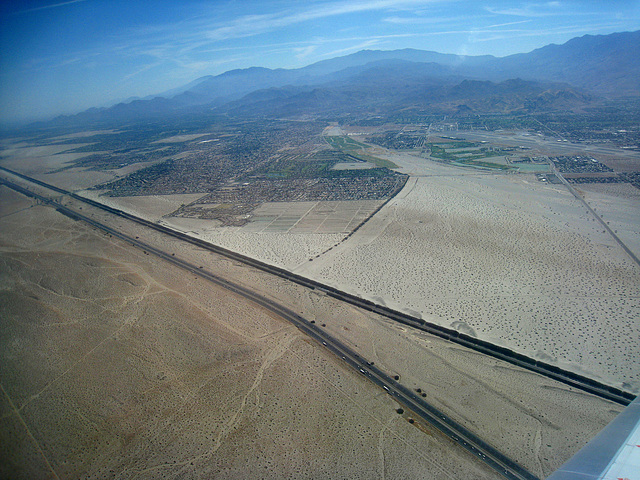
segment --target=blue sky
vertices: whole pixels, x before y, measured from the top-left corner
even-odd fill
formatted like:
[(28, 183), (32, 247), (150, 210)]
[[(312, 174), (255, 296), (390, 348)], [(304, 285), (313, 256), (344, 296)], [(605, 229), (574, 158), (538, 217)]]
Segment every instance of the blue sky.
[(523, 2), (498, 0), (468, 1), (440, 0), (344, 0), (202, 1), (36, 0), (4, 2), (0, 10), (0, 122), (23, 121), (105, 105), (134, 96), (145, 96), (185, 84), (201, 76), (218, 74), (231, 69), (253, 66), (293, 68), (364, 49), (388, 50), (408, 47), (448, 53), (472, 55), (489, 54), (500, 56), (530, 51), (550, 43), (563, 43), (571, 38), (586, 35), (640, 30), (640, 0)]

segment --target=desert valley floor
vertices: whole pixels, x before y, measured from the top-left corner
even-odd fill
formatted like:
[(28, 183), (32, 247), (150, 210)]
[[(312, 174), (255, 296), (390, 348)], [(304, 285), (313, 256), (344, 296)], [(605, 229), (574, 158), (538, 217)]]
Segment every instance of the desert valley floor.
[[(435, 430), (414, 419), (409, 411), (397, 414), (398, 403), (289, 324), (248, 301), (0, 185), (0, 286), (2, 322), (0, 477), (25, 478), (496, 478), (496, 474)], [(454, 167), (404, 153), (385, 153), (409, 178), (405, 188), (351, 236), (347, 226), (379, 205), (363, 202), (348, 212), (333, 202), (312, 202), (293, 209), (273, 202), (260, 207), (261, 226), (223, 227), (212, 221), (167, 216), (198, 195), (108, 197), (88, 188), (120, 173), (72, 169), (50, 174), (70, 158), (50, 148), (18, 144), (5, 149), (2, 165), (228, 248), (447, 327), (484, 339), (634, 393), (639, 393), (640, 269), (563, 185), (540, 183), (533, 174), (504, 174)], [(95, 210), (95, 218), (281, 302), (304, 316), (325, 324), (328, 331), (413, 389), (424, 391), (433, 404), (544, 479), (613, 418), (623, 407), (417, 331), (279, 279)], [(581, 193), (635, 253), (639, 255), (640, 195), (613, 185), (581, 188)]]
[[(584, 207), (563, 185), (540, 183), (534, 174), (495, 174), (444, 165), (411, 155), (394, 153), (388, 156), (411, 177), (402, 191), (351, 237), (344, 221), (333, 221), (336, 228), (330, 228), (337, 202), (324, 202), (326, 212), (316, 221), (321, 233), (302, 233), (285, 228), (279, 233), (256, 230), (252, 222), (243, 227), (221, 227), (209, 220), (165, 217), (186, 199), (178, 195), (173, 202), (167, 197), (101, 197), (94, 191), (81, 192), (89, 197), (167, 225), (235, 251), (284, 268), (441, 325), (448, 326), (636, 393), (640, 392), (640, 373), (636, 361), (640, 354), (640, 321), (640, 268), (609, 236)], [(640, 256), (640, 192), (635, 187), (615, 185), (581, 186), (583, 195), (634, 252)], [(269, 204), (270, 211), (283, 211), (283, 206)], [(303, 205), (299, 211), (306, 212), (314, 205)], [(55, 175), (44, 175), (42, 179), (54, 180)], [(295, 224), (295, 215), (288, 223)]]

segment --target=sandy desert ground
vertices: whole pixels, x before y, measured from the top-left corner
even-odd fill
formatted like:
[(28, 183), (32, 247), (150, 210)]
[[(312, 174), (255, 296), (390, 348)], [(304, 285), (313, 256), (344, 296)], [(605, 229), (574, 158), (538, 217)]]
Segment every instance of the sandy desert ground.
[[(428, 321), (452, 327), (530, 355), (600, 379), (636, 392), (640, 391), (640, 372), (637, 365), (640, 348), (635, 339), (640, 337), (640, 270), (563, 187), (539, 184), (532, 175), (428, 175), (412, 179), (401, 193), (355, 235), (322, 257), (296, 269), (297, 273), (311, 276), (401, 310), (417, 313)], [(636, 232), (640, 221), (632, 208), (618, 209)]]
[[(182, 205), (195, 201), (203, 195), (196, 194), (123, 197), (107, 197), (97, 191), (83, 190), (79, 194), (105, 204), (162, 224), (193, 236), (284, 268), (291, 268), (321, 254), (345, 239), (347, 233), (286, 233), (295, 222), (293, 219), (280, 233), (264, 230), (271, 222), (256, 227), (257, 222), (252, 222), (243, 227), (221, 227), (218, 221), (189, 218), (172, 217), (168, 216)], [(268, 205), (257, 210), (257, 216), (268, 209)], [(297, 202), (306, 204), (331, 203), (336, 202)], [(319, 220), (314, 223), (315, 227), (320, 227), (324, 221)], [(312, 207), (304, 205), (306, 211)], [(338, 226), (343, 227), (344, 221)]]
[[(279, 320), (265, 317), (247, 305), (141, 254), (92, 232), (59, 215), (11, 194), (3, 196), (0, 213), (3, 267), (2, 286), (10, 318), (26, 318), (28, 323), (10, 322), (3, 347), (3, 435), (9, 435), (3, 458), (31, 458), (39, 470), (102, 476), (112, 468), (129, 478), (222, 473), (226, 478), (245, 477), (251, 458), (259, 458), (266, 476), (313, 477), (307, 467), (339, 461), (353, 464), (339, 475), (365, 478), (394, 477), (393, 468), (407, 478), (425, 468), (418, 458), (405, 468), (401, 449), (423, 448), (415, 425), (404, 431), (409, 415), (393, 414), (394, 404), (381, 392), (342, 371), (340, 365)], [(173, 226), (226, 247), (290, 269), (436, 323), (443, 324), (635, 392), (640, 391), (638, 367), (640, 318), (638, 269), (563, 186), (538, 183), (533, 175), (501, 175), (454, 168), (410, 155), (392, 154), (389, 158), (413, 176), (403, 191), (355, 234), (249, 232), (240, 228), (220, 228), (203, 220), (161, 218), (197, 196), (99, 198), (106, 203)], [(245, 284), (323, 322), (331, 332), (413, 388), (421, 388), (430, 401), (544, 478), (614, 417), (620, 407), (399, 326), (263, 274), (148, 232), (150, 240)], [(617, 186), (579, 186), (586, 199), (633, 249), (638, 239), (638, 196)], [(2, 164), (77, 191), (102, 180), (97, 172), (45, 174), (48, 168), (59, 168), (60, 159), (45, 159), (47, 152), (26, 150)], [(278, 460), (285, 450), (272, 446), (273, 425), (289, 425), (284, 441), (315, 460)], [(84, 272), (62, 292), (54, 286), (68, 280), (55, 273), (61, 264)], [(317, 426), (346, 437), (328, 455)], [(264, 365), (286, 371), (286, 379), (251, 376)], [(262, 406), (275, 407), (254, 394), (258, 389), (284, 410), (263, 416)], [(319, 401), (299, 411), (287, 398)], [(343, 412), (345, 398), (352, 410), (325, 420), (328, 411)], [(368, 451), (355, 462), (352, 444)], [(118, 373), (117, 379), (105, 378), (105, 364)], [(139, 228), (119, 222), (118, 227), (139, 235)], [(230, 421), (223, 411), (241, 401)], [(54, 411), (66, 412), (62, 421), (48, 419)], [(269, 353), (276, 348), (285, 352), (271, 363)], [(346, 422), (356, 417), (365, 434)], [(96, 462), (107, 470), (92, 471), (86, 466)], [(223, 400), (212, 407), (209, 401), (221, 392)], [(80, 442), (64, 428), (82, 432)], [(438, 460), (424, 459), (438, 473)], [(101, 316), (111, 320), (104, 325), (91, 320)], [(235, 447), (243, 458), (230, 462)], [(300, 425), (303, 417), (311, 420), (315, 427)], [(449, 455), (441, 444), (437, 459)], [(211, 378), (220, 379), (221, 387), (211, 387)], [(124, 408), (127, 413), (122, 418), (112, 412)], [(21, 464), (13, 462), (8, 467), (20, 472)], [(478, 469), (478, 478), (492, 478)], [(256, 438), (269, 439), (265, 448)]]
[[(161, 219), (169, 225), (233, 250), (288, 269), (434, 322), (468, 333), (636, 393), (640, 392), (640, 373), (637, 364), (640, 348), (635, 339), (640, 337), (640, 271), (575, 198), (561, 185), (542, 184), (532, 175), (495, 174), (444, 165), (415, 156), (387, 151), (388, 158), (400, 166), (399, 170), (412, 176), (403, 191), (355, 234), (347, 238), (345, 234), (251, 232), (251, 228), (219, 228), (210, 221), (178, 218)], [(626, 243), (640, 255), (640, 218), (637, 214), (640, 203), (632, 186), (627, 193), (603, 187), (579, 186), (585, 197)], [(156, 220), (189, 199), (168, 197), (138, 197), (134, 200), (102, 197), (103, 201)]]
[[(90, 155), (104, 152), (70, 153), (63, 153), (67, 151), (89, 145), (91, 143), (69, 144), (58, 144), (34, 146), (27, 142), (19, 143), (10, 143), (4, 142), (0, 147), (0, 156), (2, 160), (2, 166), (36, 178), (47, 183), (54, 184), (61, 188), (72, 190), (81, 190), (103, 182), (111, 181), (142, 166), (138, 164), (111, 171), (102, 171), (88, 170), (81, 168), (69, 168), (73, 162)], [(62, 140), (70, 136), (57, 137)]]
[[(25, 473), (24, 459), (34, 459), (24, 477), (53, 469), (60, 478), (117, 476), (121, 478), (191, 478), (201, 474), (231, 478), (495, 478), (451, 450), (452, 444), (420, 423), (409, 424), (410, 412), (398, 416), (397, 406), (382, 390), (369, 386), (360, 375), (345, 371), (332, 357), (287, 324), (166, 264), (31, 202), (2, 188), (2, 287), (5, 323), (2, 340), (3, 433), (8, 472)], [(274, 298), (318, 322), (389, 373), (400, 375), (402, 384), (423, 391), (427, 399), (542, 477), (552, 472), (607, 423), (622, 407), (420, 333), (410, 332), (380, 318), (292, 284), (117, 220), (120, 228)]]
[(185, 205), (195, 201), (204, 196), (203, 194), (160, 195), (116, 197), (110, 197), (102, 194), (105, 192), (98, 190), (83, 190), (78, 193), (83, 196), (129, 213), (138, 215), (152, 221), (159, 221), (165, 216), (177, 210), (181, 205)]
[(345, 368), (319, 345), (310, 342), (292, 326), (237, 297), (125, 244), (0, 187), (0, 287), (2, 319), (0, 375), (2, 391), (0, 406), (0, 477), (5, 478), (393, 478), (496, 478), (494, 474), (437, 433), (396, 413), (397, 405), (389, 396)]
[(631, 250), (640, 256), (640, 228), (638, 227), (640, 214), (640, 190), (629, 184), (584, 184), (575, 186), (585, 200), (598, 214)]

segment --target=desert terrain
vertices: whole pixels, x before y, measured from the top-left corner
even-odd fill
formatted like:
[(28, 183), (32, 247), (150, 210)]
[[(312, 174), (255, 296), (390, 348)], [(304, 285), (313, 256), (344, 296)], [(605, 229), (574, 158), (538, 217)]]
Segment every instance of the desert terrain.
[[(459, 175), (451, 168), (407, 155), (406, 168), (415, 174), (403, 191), (351, 238), (320, 258), (297, 267), (296, 271), (401, 310), (421, 316), (426, 320), (454, 328), (526, 354), (634, 391), (640, 391), (640, 380), (636, 360), (640, 354), (636, 338), (640, 337), (639, 268), (562, 185), (550, 185), (537, 182), (534, 175), (505, 175), (467, 172)], [(639, 227), (637, 197), (616, 203), (612, 220), (619, 218), (621, 234), (637, 237)], [(403, 155), (395, 155), (392, 160), (402, 166)]]
[(640, 236), (638, 226), (638, 213), (640, 206), (640, 190), (628, 184), (587, 184), (578, 186), (577, 190), (585, 200), (614, 231), (633, 252), (640, 252)]
[(290, 325), (236, 296), (43, 206), (1, 187), (2, 209), (0, 214), (2, 309), (1, 383), (2, 389), (0, 475), (4, 478), (345, 478), (496, 478), (494, 474), (449, 440), (423, 426), (427, 434), (395, 411), (398, 404), (359, 375), (346, 370), (337, 360)]
[[(452, 444), (411, 417), (411, 411), (398, 416), (396, 403), (284, 322), (210, 284), (2, 188), (3, 306), (8, 309), (3, 380), (5, 434), (10, 471), (28, 478), (23, 459), (34, 457), (40, 471), (62, 478), (101, 476), (112, 470), (125, 478), (151, 478), (216, 474), (247, 479), (247, 471), (265, 473), (251, 478), (309, 478), (340, 462), (338, 477), (417, 477), (450, 478), (441, 468), (465, 472), (465, 478), (495, 478), (461, 452), (451, 455)], [(635, 392), (639, 389), (637, 359), (639, 273), (636, 266), (562, 185), (543, 184), (533, 175), (496, 174), (449, 166), (405, 153), (387, 152), (388, 158), (412, 176), (403, 190), (353, 234), (347, 231), (379, 203), (344, 209), (344, 202), (266, 203), (256, 211), (264, 223), (250, 222), (242, 227), (222, 227), (213, 221), (170, 217), (178, 206), (197, 200), (200, 194), (108, 197), (87, 189), (112, 172), (67, 169), (50, 174), (65, 163), (23, 143), (3, 159), (3, 165), (272, 264), (278, 265), (375, 301)], [(328, 331), (413, 389), (422, 391), (427, 400), (540, 477), (550, 474), (612, 419), (621, 407), (525, 371), (406, 328), (319, 294), (232, 262), (96, 210), (90, 215), (257, 291), (325, 325)], [(580, 190), (622, 238), (634, 238), (638, 197), (630, 190), (619, 204), (620, 192), (591, 186)], [(407, 449), (423, 451), (438, 451), (403, 464)], [(67, 197), (61, 201), (86, 213), (89, 208)], [(55, 423), (48, 418), (59, 410), (66, 416)], [(69, 283), (67, 271), (79, 272)]]
[[(445, 439), (442, 452), (424, 461), (432, 467), (404, 465), (404, 456), (416, 449), (432, 451), (431, 443), (440, 435), (411, 418), (411, 413), (396, 414), (397, 405), (384, 391), (367, 384), (360, 374), (345, 370), (331, 355), (310, 343), (290, 325), (144, 253), (3, 189), (3, 285), (8, 310), (3, 384), (6, 394), (6, 421), (20, 422), (1, 431), (32, 438), (2, 443), (19, 446), (4, 452), (12, 472), (24, 472), (21, 460), (32, 455), (61, 478), (88, 477), (111, 470), (126, 478), (155, 478), (159, 475), (192, 477), (207, 472), (246, 478), (320, 478), (331, 463), (349, 463), (331, 471), (347, 478), (397, 477), (386, 462), (398, 462), (396, 472), (406, 479), (433, 471), (433, 478), (450, 478), (439, 469), (441, 455), (467, 478), (475, 478), (465, 452), (452, 453), (453, 444)], [(315, 292), (227, 260), (115, 218), (110, 220), (121, 229), (260, 292), (325, 325), (329, 332), (427, 398), (433, 404), (542, 477), (552, 472), (620, 411), (622, 407), (422, 333), (414, 332)], [(291, 446), (298, 457), (310, 454), (313, 460), (292, 460), (282, 447), (268, 448), (274, 442)], [(368, 428), (378, 434), (379, 446), (367, 443)], [(351, 427), (358, 438), (349, 454), (341, 441), (352, 442)], [(266, 466), (263, 476), (249, 477), (256, 464)], [(393, 432), (387, 428), (400, 423), (414, 430)], [(334, 428), (329, 447), (320, 431)], [(109, 221), (108, 214), (88, 211), (99, 221)], [(400, 442), (399, 451), (386, 450), (386, 442)], [(38, 432), (27, 414), (35, 410)], [(477, 478), (495, 478), (480, 468)], [(361, 465), (367, 459), (384, 463)], [(78, 272), (69, 283), (68, 273)], [(238, 465), (224, 455), (238, 458)]]
[[(636, 363), (640, 350), (634, 339), (640, 337), (640, 306), (639, 302), (640, 270), (564, 186), (539, 182), (534, 174), (500, 174), (446, 165), (405, 153), (387, 152), (390, 159), (411, 177), (404, 190), (351, 237), (342, 230), (317, 229), (269, 231), (259, 222), (251, 222), (243, 227), (221, 227), (207, 220), (151, 217), (184, 232), (422, 318), (461, 331), (636, 393), (640, 391), (640, 379)], [(579, 185), (579, 191), (631, 250), (639, 254), (640, 198), (631, 185), (595, 185)], [(131, 211), (132, 199), (99, 197), (104, 201)], [(158, 213), (167, 216), (169, 208)], [(290, 224), (302, 217), (291, 217)]]
[[(640, 337), (640, 270), (577, 199), (563, 185), (539, 182), (534, 174), (504, 174), (446, 165), (418, 155), (376, 147), (376, 154), (398, 165), (398, 171), (411, 176), (403, 190), (351, 236), (348, 231), (371, 214), (380, 201), (266, 203), (256, 211), (253, 220), (241, 227), (221, 227), (217, 221), (170, 216), (179, 206), (197, 200), (199, 194), (110, 197), (85, 187), (101, 182), (105, 171), (86, 170), (80, 175), (74, 170), (53, 172), (68, 161), (60, 145), (32, 147), (24, 142), (5, 147), (3, 164), (39, 178), (227, 248), (329, 284), (443, 326), (450, 327), (635, 393), (640, 392), (640, 379), (636, 363), (640, 350), (634, 339)], [(577, 185), (585, 200), (636, 255), (640, 255), (640, 196), (631, 184)], [(475, 140), (491, 140), (567, 152), (574, 145), (547, 143), (541, 137), (522, 134), (467, 134)], [(344, 130), (333, 127), (325, 133), (344, 134)]]
[[(255, 212), (255, 218), (242, 227), (221, 227), (217, 221), (170, 216), (179, 206), (198, 200), (198, 194), (109, 197), (86, 187), (101, 182), (108, 171), (85, 170), (79, 175), (74, 169), (58, 171), (68, 160), (60, 145), (31, 147), (26, 142), (5, 146), (3, 164), (39, 178), (224, 247), (295, 272), (433, 322), (450, 327), (635, 393), (640, 392), (640, 379), (635, 359), (640, 353), (635, 337), (640, 337), (640, 270), (564, 185), (539, 182), (534, 174), (503, 174), (447, 165), (418, 155), (376, 147), (376, 154), (398, 165), (398, 171), (411, 176), (403, 190), (351, 236), (348, 230), (369, 216), (379, 201), (266, 203)], [(637, 189), (628, 184), (598, 185), (577, 185), (584, 198), (637, 256), (640, 252), (640, 222)], [(574, 146), (562, 143), (548, 147), (540, 136), (502, 134), (498, 141), (566, 151)], [(473, 140), (496, 139), (497, 134), (472, 134)], [(328, 134), (345, 134), (334, 127)], [(344, 208), (355, 203), (360, 208)]]

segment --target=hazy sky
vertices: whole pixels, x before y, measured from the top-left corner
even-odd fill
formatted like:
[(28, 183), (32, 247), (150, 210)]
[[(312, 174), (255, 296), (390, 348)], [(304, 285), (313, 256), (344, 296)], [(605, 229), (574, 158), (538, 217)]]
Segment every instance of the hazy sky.
[(4, 2), (0, 9), (0, 121), (22, 120), (106, 105), (133, 96), (144, 96), (176, 87), (202, 76), (252, 66), (293, 68), (364, 49), (391, 50), (405, 47), (468, 55), (490, 54), (500, 56), (530, 51), (550, 43), (563, 43), (573, 37), (589, 34), (603, 34), (640, 29), (640, 0), (522, 2), (501, 0), (465, 1), (443, 0), (360, 0), (250, 1), (37, 0)]

